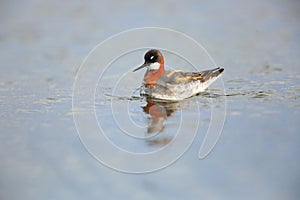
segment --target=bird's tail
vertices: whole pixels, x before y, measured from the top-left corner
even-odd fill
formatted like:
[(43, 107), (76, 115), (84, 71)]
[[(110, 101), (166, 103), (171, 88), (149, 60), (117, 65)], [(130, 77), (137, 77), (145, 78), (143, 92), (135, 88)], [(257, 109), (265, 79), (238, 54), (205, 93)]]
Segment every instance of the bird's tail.
[(224, 68), (221, 68), (219, 67), (214, 69), (208, 70), (207, 70), (200, 72), (202, 77), (202, 82), (205, 82), (211, 79), (214, 79), (218, 77), (224, 72)]

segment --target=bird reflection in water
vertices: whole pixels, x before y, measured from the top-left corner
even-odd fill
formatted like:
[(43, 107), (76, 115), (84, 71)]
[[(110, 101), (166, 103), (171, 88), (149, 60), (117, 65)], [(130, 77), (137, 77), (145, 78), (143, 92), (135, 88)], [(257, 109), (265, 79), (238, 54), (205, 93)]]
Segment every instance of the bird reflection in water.
[[(149, 115), (149, 119), (150, 121), (148, 125), (147, 133), (150, 134), (161, 133), (165, 128), (165, 123), (167, 119), (171, 114), (177, 110), (182, 109), (182, 108), (184, 104), (181, 102), (174, 101), (170, 102), (171, 101), (165, 101), (154, 99), (147, 97), (146, 101), (147, 105), (142, 107), (144, 112)], [(148, 139), (147, 141), (148, 141), (150, 145), (165, 145), (169, 143), (172, 139), (172, 137), (168, 136), (164, 136), (160, 135), (160, 137), (155, 137), (156, 135)]]

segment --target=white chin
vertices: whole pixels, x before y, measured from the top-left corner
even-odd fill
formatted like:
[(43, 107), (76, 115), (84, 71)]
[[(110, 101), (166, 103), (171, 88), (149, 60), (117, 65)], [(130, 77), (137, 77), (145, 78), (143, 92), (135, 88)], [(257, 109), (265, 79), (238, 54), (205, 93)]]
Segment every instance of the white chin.
[(160, 63), (156, 62), (155, 63), (151, 63), (148, 67), (149, 70), (158, 70), (160, 67)]

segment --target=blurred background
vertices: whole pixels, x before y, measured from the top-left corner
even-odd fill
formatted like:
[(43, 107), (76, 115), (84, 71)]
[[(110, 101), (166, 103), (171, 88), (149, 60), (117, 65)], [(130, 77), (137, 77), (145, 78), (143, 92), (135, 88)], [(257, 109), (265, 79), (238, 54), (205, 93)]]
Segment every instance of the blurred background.
[[(279, 1), (258, 0), (250, 1), (229, 0), (225, 2), (220, 0), (204, 1), (111, 1), (49, 1), (30, 0), (26, 1), (1, 1), (0, 5), (0, 112), (0, 199), (7, 199), (157, 199), (298, 199), (300, 195), (300, 157), (300, 101), (300, 2), (295, 0)], [(77, 135), (72, 115), (72, 89), (75, 76), (80, 64), (94, 46), (114, 34), (133, 28), (150, 26), (168, 28), (186, 33), (204, 46), (218, 65), (225, 67), (223, 78), (227, 95), (227, 116), (223, 131), (218, 143), (211, 154), (203, 160), (199, 160), (197, 156), (203, 135), (198, 136), (191, 148), (176, 162), (167, 168), (157, 172), (139, 175), (121, 173), (105, 167), (95, 160), (83, 147)], [(175, 123), (178, 115), (174, 114), (170, 124)], [(142, 58), (137, 58), (134, 64), (142, 62)]]

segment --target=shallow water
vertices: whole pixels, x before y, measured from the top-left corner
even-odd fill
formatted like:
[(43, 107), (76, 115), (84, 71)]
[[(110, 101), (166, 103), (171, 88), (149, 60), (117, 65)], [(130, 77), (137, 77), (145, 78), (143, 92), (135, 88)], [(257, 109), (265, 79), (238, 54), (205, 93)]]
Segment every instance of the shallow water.
[[(247, 199), (299, 199), (300, 162), (298, 154), (300, 147), (299, 125), (300, 109), (300, 48), (299, 3), (292, 1), (253, 1), (249, 2), (229, 1), (225, 5), (220, 1), (202, 3), (192, 2), (178, 3), (155, 1), (149, 6), (136, 2), (114, 2), (64, 3), (56, 1), (42, 2), (32, 0), (24, 2), (11, 1), (1, 3), (0, 56), (1, 77), (0, 86), (1, 129), (0, 134), (0, 195), (1, 199), (142, 199)], [(73, 84), (80, 65), (85, 57), (93, 47), (111, 35), (127, 29), (146, 26), (155, 26), (171, 28), (188, 34), (204, 46), (213, 58), (216, 64), (225, 67), (225, 72), (222, 78), (226, 91), (226, 95), (222, 94), (221, 80), (215, 83), (207, 92), (178, 103), (167, 104), (155, 101), (154, 112), (159, 117), (153, 118), (147, 109), (148, 103), (145, 98), (140, 98), (136, 90), (140, 85), (143, 72), (131, 73), (132, 69), (143, 62), (142, 58), (144, 49), (125, 55), (111, 65), (97, 85), (94, 105), (89, 105), (83, 110), (72, 109), (72, 100)], [(72, 116), (73, 112), (80, 114), (95, 108), (96, 116), (101, 126), (111, 140), (123, 148), (133, 152), (144, 152), (155, 151), (170, 143), (180, 124), (182, 129), (188, 133), (192, 132), (196, 125), (193, 120), (200, 118), (196, 138), (187, 151), (175, 163), (164, 169), (151, 173), (137, 175), (118, 172), (102, 165), (87, 152), (79, 139)], [(212, 105), (218, 106), (226, 96), (226, 117), (222, 133), (214, 149), (205, 159), (199, 160), (198, 154), (211, 118)], [(135, 137), (150, 137), (145, 140), (135, 140), (121, 133), (120, 127), (128, 128), (128, 119), (143, 131), (133, 133)], [(187, 67), (186, 61), (166, 52), (166, 66)], [(185, 121), (179, 123), (182, 115), (186, 116)], [(113, 119), (118, 118), (121, 124), (117, 124)], [(209, 68), (204, 61), (203, 69)], [(191, 50), (187, 49), (188, 54), (194, 54)], [(120, 85), (116, 84), (116, 80), (121, 80)], [(97, 65), (94, 69), (103, 69)]]

